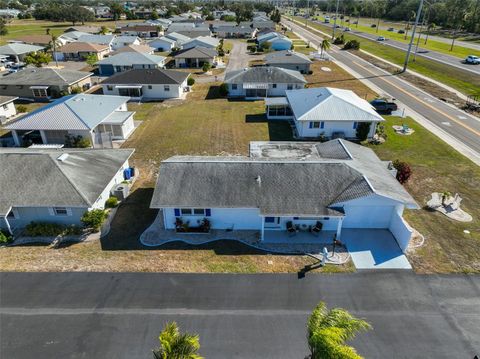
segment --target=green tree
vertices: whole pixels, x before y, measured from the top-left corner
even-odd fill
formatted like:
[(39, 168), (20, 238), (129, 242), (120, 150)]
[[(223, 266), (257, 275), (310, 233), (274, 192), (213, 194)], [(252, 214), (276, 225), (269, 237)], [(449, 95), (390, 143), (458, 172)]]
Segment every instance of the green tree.
[(279, 10), (277, 9), (275, 9), (272, 13), (270, 17), (271, 20), (276, 23), (280, 23), (281, 19), (281, 15)]
[(7, 28), (5, 20), (2, 18), (0, 18), (0, 36), (4, 36), (8, 34), (8, 28)]
[(101, 28), (99, 32), (99, 34), (103, 35), (107, 35), (105, 34), (109, 33), (109, 29), (105, 26), (101, 26)]
[(111, 15), (112, 13), (113, 19), (115, 21), (119, 20), (121, 15), (125, 12), (122, 6), (118, 3), (113, 2), (109, 7)]
[(153, 10), (150, 17), (151, 20), (155, 20), (159, 19), (159, 15), (156, 10)]
[(197, 353), (200, 347), (199, 338), (198, 335), (186, 333), (182, 334), (180, 331), (176, 322), (166, 323), (165, 327), (159, 335), (160, 348), (153, 350), (154, 359), (204, 359)]
[(319, 55), (322, 57), (324, 52), (328, 51), (329, 50), (331, 46), (330, 42), (326, 39), (323, 39), (320, 45), (321, 54)]
[(427, 44), (428, 38), (431, 31), (435, 31), (436, 27), (436, 24), (434, 23), (430, 23), (429, 25), (428, 23), (426, 37), (424, 43), (425, 44)]
[(204, 62), (203, 66), (202, 67), (202, 71), (204, 72), (208, 72), (210, 70), (211, 66), (212, 65), (208, 62)]
[(86, 63), (91, 66), (94, 66), (98, 61), (97, 55), (93, 53), (92, 53), (85, 57), (85, 59)]
[(354, 348), (345, 344), (346, 341), (352, 339), (358, 331), (371, 329), (370, 324), (363, 320), (356, 318), (345, 310), (340, 308), (335, 308), (328, 310), (324, 302), (320, 302), (313, 311), (307, 323), (307, 334), (308, 344), (311, 354), (309, 359), (361, 359), (362, 357), (356, 353)]
[(41, 67), (45, 64), (47, 64), (52, 61), (52, 57), (51, 55), (44, 52), (38, 52), (36, 53), (31, 53), (26, 56), (24, 60), (25, 64), (32, 64), (36, 66), (37, 67)]

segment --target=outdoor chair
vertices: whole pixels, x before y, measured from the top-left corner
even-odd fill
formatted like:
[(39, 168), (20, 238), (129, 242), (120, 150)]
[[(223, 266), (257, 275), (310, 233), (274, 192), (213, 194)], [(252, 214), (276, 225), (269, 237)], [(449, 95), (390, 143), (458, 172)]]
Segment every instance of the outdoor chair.
[(454, 197), (454, 198), (453, 202), (449, 205), (449, 208), (453, 211), (458, 210), (460, 208), (460, 204), (462, 200), (462, 199), (457, 192)]
[(431, 194), (432, 198), (427, 202), (427, 205), (428, 207), (433, 209), (438, 208), (442, 206), (442, 197), (440, 193), (436, 192), (435, 192)]
[(315, 225), (312, 227), (311, 232), (313, 234), (317, 236), (319, 235), (322, 229), (323, 225), (320, 221), (317, 221)]
[(410, 129), (409, 129), (408, 125), (404, 124), (402, 126), (402, 132), (404, 133), (408, 133)]
[(287, 234), (288, 232), (289, 236), (295, 236), (297, 232), (297, 230), (291, 221), (288, 221), (286, 224)]

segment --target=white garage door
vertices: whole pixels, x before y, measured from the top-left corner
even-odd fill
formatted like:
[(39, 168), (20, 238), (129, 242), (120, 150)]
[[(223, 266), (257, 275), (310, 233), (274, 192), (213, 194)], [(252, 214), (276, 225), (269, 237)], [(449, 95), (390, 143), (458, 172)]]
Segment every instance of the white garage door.
[(390, 223), (392, 212), (395, 208), (392, 206), (345, 206), (344, 210), (346, 215), (343, 224), (343, 228), (388, 228)]

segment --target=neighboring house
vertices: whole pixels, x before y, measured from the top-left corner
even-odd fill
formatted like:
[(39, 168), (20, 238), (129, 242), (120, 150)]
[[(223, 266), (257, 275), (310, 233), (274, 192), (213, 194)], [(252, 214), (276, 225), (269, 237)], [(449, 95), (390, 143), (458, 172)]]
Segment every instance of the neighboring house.
[(260, 19), (253, 19), (252, 26), (255, 29), (261, 30), (264, 29), (275, 29), (275, 24), (274, 22), (270, 20)]
[(16, 146), (20, 146), (26, 142), (31, 142), (41, 144), (64, 144), (67, 136), (79, 136), (90, 141), (93, 147), (101, 147), (105, 140), (126, 140), (134, 130), (134, 113), (127, 110), (128, 97), (100, 95), (80, 94), (61, 98), (45, 106), (31, 112), (5, 126), (6, 130), (11, 130)]
[(174, 55), (175, 65), (178, 68), (186, 67), (189, 68), (197, 68), (202, 67), (204, 63), (214, 64), (218, 55), (217, 49), (198, 47), (188, 49), (181, 50)]
[(130, 45), (139, 45), (142, 43), (139, 37), (135, 36), (131, 35), (133, 36), (116, 36), (112, 43), (112, 50), (116, 51), (117, 50), (123, 47)]
[(260, 45), (264, 42), (271, 39), (275, 38), (280, 35), (279, 34), (275, 32), (271, 31), (269, 31), (262, 34), (257, 33), (256, 42)]
[(311, 88), (285, 92), (286, 98), (266, 99), (267, 115), (268, 120), (281, 119), (294, 121), (297, 136), (301, 138), (316, 138), (323, 136), (327, 138), (338, 137), (355, 139), (358, 125), (363, 122), (370, 123), (369, 139), (375, 134), (377, 125), (384, 120), (366, 100), (362, 99), (352, 91), (334, 88)]
[(48, 46), (50, 44), (52, 40), (52, 36), (50, 35), (23, 35), (25, 36), (20, 36), (15, 38), (13, 41), (16, 42), (44, 47)]
[(185, 72), (161, 69), (137, 69), (119, 73), (108, 78), (102, 82), (103, 94), (112, 95), (128, 96), (134, 100), (157, 100), (173, 98), (184, 98), (188, 90), (187, 80), (190, 74)]
[(195, 29), (180, 31), (178, 31), (178, 33), (184, 36), (191, 38), (204, 37), (208, 37), (212, 35), (211, 31), (207, 28), (193, 28)]
[(136, 52), (146, 54), (153, 54), (155, 50), (156, 49), (147, 45), (142, 44), (140, 45), (129, 45), (120, 48), (111, 54), (112, 56), (120, 53), (129, 52)]
[(92, 34), (77, 31), (73, 31), (71, 32), (65, 33), (61, 35), (58, 37), (58, 41), (62, 44), (78, 41), (80, 37), (85, 35), (87, 36)]
[(64, 33), (68, 33), (74, 31), (82, 32), (84, 33), (97, 34), (101, 31), (101, 27), (97, 26), (91, 26), (84, 25), (80, 26), (74, 26), (67, 28), (64, 32)]
[(170, 20), (162, 18), (158, 18), (160, 19), (152, 20), (146, 20), (146, 23), (152, 25), (157, 26), (161, 26), (162, 30), (166, 30), (171, 23), (172, 23)]
[(236, 13), (232, 11), (226, 10), (215, 10), (212, 12), (215, 19), (220, 19), (223, 17), (229, 16), (236, 17)]
[(172, 51), (176, 46), (177, 48), (176, 41), (176, 40), (164, 36), (150, 41), (147, 44), (152, 47), (157, 51), (162, 52), (168, 52)]
[(196, 27), (195, 23), (191, 22), (187, 23), (171, 23), (168, 28), (167, 30), (167, 34), (179, 31), (186, 31), (194, 29)]
[(165, 37), (173, 40), (176, 41), (176, 47), (178, 47), (180, 48), (183, 44), (184, 43), (190, 40), (191, 40), (191, 38), (175, 32), (171, 33), (167, 33), (165, 36)]
[(113, 44), (115, 37), (115, 35), (93, 35), (90, 34), (86, 35), (81, 35), (78, 39), (77, 41), (82, 42), (92, 43), (104, 45), (108, 45), (112, 50), (113, 48)]
[(267, 54), (264, 59), (266, 65), (299, 71), (303, 74), (307, 74), (310, 70), (310, 66), (312, 62), (306, 55), (289, 50), (284, 51), (280, 51)]
[(14, 101), (19, 98), (18, 97), (6, 96), (0, 96), (0, 125), (4, 125), (8, 120), (10, 118), (16, 115), (17, 113), (14, 103)]
[[(111, 192), (124, 180), (124, 172), (129, 166), (129, 159), (133, 153), (134, 149), (38, 149), (2, 148), (0, 152), (0, 188), (0, 228), (11, 233), (15, 230), (23, 228), (32, 222), (47, 222), (65, 225), (82, 225), (81, 218), (85, 212), (95, 209), (104, 209), (106, 200), (111, 196)], [(21, 191), (18, 187), (21, 182)]]
[(226, 73), (224, 82), (228, 85), (228, 97), (244, 97), (248, 99), (253, 99), (269, 97), (285, 96), (286, 90), (302, 89), (307, 82), (301, 73), (297, 71), (274, 67), (253, 67), (244, 69), (231, 71)]
[(183, 49), (187, 49), (197, 47), (201, 47), (205, 48), (216, 49), (220, 43), (221, 42), (217, 39), (210, 36), (200, 36), (196, 38), (195, 38), (183, 43), (182, 48)]
[(96, 44), (92, 43), (78, 42), (71, 42), (59, 48), (54, 53), (54, 58), (59, 61), (83, 61), (92, 54), (96, 56), (97, 60), (100, 60), (107, 56), (110, 52), (110, 47), (107, 45)]
[(226, 26), (220, 26), (216, 29), (216, 33), (219, 38), (252, 38), (254, 33), (254, 31), (251, 27), (235, 26), (230, 25)]
[(261, 46), (266, 42), (270, 44), (270, 48), (275, 51), (290, 50), (293, 44), (292, 40), (282, 35), (275, 32), (268, 32), (268, 33), (261, 35), (257, 37), (257, 42), (259, 46)]
[(250, 156), (174, 156), (161, 163), (157, 182), (150, 207), (158, 209), (165, 229), (175, 230), (177, 220), (191, 227), (198, 227), (204, 218), (208, 219), (211, 229), (232, 231), (255, 230), (259, 232), (259, 240), (265, 241), (283, 238), (295, 245), (296, 238), (287, 234), (288, 227), (307, 232), (319, 223), (330, 238), (340, 240), (344, 229), (378, 229), (389, 230), (398, 242), (400, 248), (405, 251), (413, 233), (402, 217), (405, 208), (418, 209), (416, 202), (396, 179), (389, 169), (389, 164), (379, 159), (371, 149), (343, 140), (339, 139), (323, 143), (289, 142), (250, 142)]
[(153, 55), (134, 52), (123, 52), (104, 59), (98, 62), (97, 63), (99, 70), (99, 74), (103, 76), (109, 76), (119, 72), (127, 71), (131, 69), (137, 69), (141, 68), (146, 69), (162, 68), (164, 66), (166, 58), (162, 56)]
[(16, 63), (24, 61), (24, 59), (27, 55), (31, 53), (35, 53), (39, 51), (43, 51), (46, 47), (20, 43), (10, 43), (0, 47), (0, 55), (6, 56)]
[(64, 93), (70, 93), (73, 88), (78, 88), (83, 89), (88, 88), (91, 84), (91, 77), (93, 74), (89, 72), (52, 68), (30, 68), (30, 67), (18, 72), (0, 77), (0, 95), (15, 96), (20, 98), (33, 99), (39, 101), (49, 101), (50, 99), (59, 97)]
[(142, 38), (155, 38), (159, 36), (160, 34), (161, 29), (159, 26), (151, 25), (134, 25), (136, 26), (132, 26), (122, 27), (120, 30), (121, 34), (125, 36), (136, 36)]

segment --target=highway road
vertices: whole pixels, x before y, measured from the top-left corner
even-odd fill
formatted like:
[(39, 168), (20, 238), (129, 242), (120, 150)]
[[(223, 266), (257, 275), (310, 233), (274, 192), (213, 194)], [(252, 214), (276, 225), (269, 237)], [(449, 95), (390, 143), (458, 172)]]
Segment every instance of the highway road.
[[(416, 56), (421, 57), (448, 65), (467, 72), (480, 76), (480, 65), (470, 65), (463, 62), (463, 59), (453, 56), (423, 48), (420, 43)], [(389, 46), (406, 52), (408, 48), (408, 43), (406, 43), (388, 38), (388, 35), (385, 37), (387, 41), (377, 42), (378, 35), (362, 32), (351, 28), (351, 32), (347, 32), (363, 38), (375, 41), (384, 46)], [(312, 21), (314, 22), (329, 27), (333, 31), (333, 23), (327, 24), (317, 21)], [(338, 28), (336, 31), (336, 36), (342, 33), (344, 29)], [(480, 52), (472, 49), (472, 55), (476, 55), (480, 56)], [(412, 59), (413, 57), (413, 52), (415, 49), (416, 41), (412, 47)]]
[(130, 273), (0, 273), (0, 357), (6, 359), (98, 358), (133, 359), (152, 358), (151, 350), (159, 345), (158, 334), (167, 321), (177, 321), (182, 330), (200, 334), (200, 354), (207, 359), (243, 358), (250, 359), (281, 359), (304, 358), (308, 353), (306, 338), (306, 320), (318, 301), (325, 301), (329, 307), (342, 307), (372, 323), (373, 330), (358, 335), (351, 343), (363, 357), (371, 359), (399, 358), (445, 359), (460, 358), (471, 359), (480, 352), (480, 277), (473, 275), (417, 275), (410, 271), (400, 270), (327, 275), (309, 274), (301, 280), (294, 274), (256, 274), (243, 275)]
[[(425, 127), (447, 142), (480, 166), (480, 119), (456, 108), (417, 88), (404, 80), (377, 67), (349, 52), (342, 50), (333, 45), (329, 53), (333, 59), (341, 65), (346, 67), (356, 77), (364, 81), (383, 96), (389, 96), (396, 99), (400, 106), (406, 108), (409, 114)], [(313, 29), (307, 30), (293, 22), (283, 19), (282, 22), (300, 36), (309, 41), (314, 48), (323, 40), (320, 34)]]

